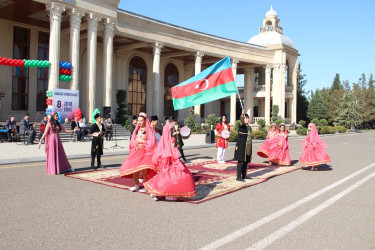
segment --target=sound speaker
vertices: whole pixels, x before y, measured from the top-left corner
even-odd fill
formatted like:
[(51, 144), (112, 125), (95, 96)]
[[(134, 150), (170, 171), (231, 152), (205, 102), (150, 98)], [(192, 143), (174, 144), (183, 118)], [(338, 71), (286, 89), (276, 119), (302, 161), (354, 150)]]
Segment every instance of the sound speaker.
[(208, 143), (214, 143), (215, 141), (215, 135), (214, 130), (206, 130), (205, 142)]
[(111, 107), (105, 106), (103, 108), (103, 118), (109, 118), (111, 115)]

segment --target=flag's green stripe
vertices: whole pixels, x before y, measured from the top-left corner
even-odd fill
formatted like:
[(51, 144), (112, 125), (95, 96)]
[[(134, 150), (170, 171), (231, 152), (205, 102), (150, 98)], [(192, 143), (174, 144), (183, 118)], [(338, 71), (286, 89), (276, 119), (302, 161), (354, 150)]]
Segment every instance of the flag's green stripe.
[(174, 111), (175, 110), (177, 110), (186, 108), (220, 99), (233, 94), (237, 94), (238, 92), (235, 82), (236, 81), (232, 81), (225, 84), (220, 85), (214, 88), (206, 90), (191, 96), (186, 97), (179, 99), (173, 98)]

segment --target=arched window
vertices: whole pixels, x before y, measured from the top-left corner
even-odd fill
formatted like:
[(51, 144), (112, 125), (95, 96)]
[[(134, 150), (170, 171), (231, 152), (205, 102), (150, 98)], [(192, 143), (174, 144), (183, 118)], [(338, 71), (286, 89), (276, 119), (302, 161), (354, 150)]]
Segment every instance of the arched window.
[(129, 66), (128, 93), (128, 110), (131, 115), (137, 115), (141, 112), (146, 112), (146, 105), (147, 83), (147, 69), (146, 64), (142, 58), (138, 57), (134, 57), (130, 62)]
[(267, 21), (265, 25), (266, 26), (266, 30), (269, 31), (273, 30), (272, 29), (272, 22), (271, 21)]
[(173, 116), (177, 117), (179, 112), (175, 111), (174, 112), (172, 97), (171, 92), (171, 88), (179, 83), (179, 75), (177, 67), (174, 64), (170, 63), (166, 66), (165, 70), (164, 79), (164, 112), (165, 116)]

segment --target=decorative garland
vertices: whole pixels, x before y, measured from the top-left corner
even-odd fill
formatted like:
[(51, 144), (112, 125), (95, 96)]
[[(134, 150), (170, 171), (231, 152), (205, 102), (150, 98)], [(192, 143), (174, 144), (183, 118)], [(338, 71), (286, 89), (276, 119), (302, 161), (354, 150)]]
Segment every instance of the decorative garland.
[(59, 80), (62, 81), (70, 81), (72, 80), (71, 73), (72, 64), (68, 62), (63, 62), (62, 60), (59, 64)]
[(19, 67), (33, 67), (46, 68), (50, 67), (51, 62), (44, 60), (36, 60), (18, 59), (13, 59), (0, 57), (0, 65), (10, 66)]

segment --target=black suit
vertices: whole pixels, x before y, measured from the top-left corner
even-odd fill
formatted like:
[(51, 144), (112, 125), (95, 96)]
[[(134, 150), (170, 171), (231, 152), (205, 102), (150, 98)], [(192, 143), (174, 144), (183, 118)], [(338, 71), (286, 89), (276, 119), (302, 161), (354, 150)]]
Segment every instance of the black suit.
[(7, 134), (8, 138), (8, 141), (15, 140), (16, 140), (17, 132), (16, 125), (16, 121), (11, 122), (10, 120), (7, 120), (5, 124), (6, 129), (8, 130)]
[(71, 129), (73, 130), (77, 128), (78, 128), (75, 132), (77, 135), (77, 141), (81, 141), (83, 139), (84, 135), (83, 131), (80, 129), (83, 129), (79, 126), (79, 122), (78, 121), (76, 122), (77, 121), (72, 121), (71, 124)]
[[(185, 163), (186, 161), (186, 157), (185, 159), (184, 153), (182, 148), (184, 144), (182, 138), (181, 134), (180, 133), (180, 125), (178, 124), (174, 126), (173, 131), (172, 137), (176, 138), (175, 139), (176, 145), (181, 155), (181, 156)], [(179, 132), (177, 135), (176, 132)]]
[(28, 135), (28, 142), (29, 144), (33, 144), (36, 136), (36, 131), (31, 129), (31, 126), (28, 120), (24, 119), (22, 119), (20, 123), (20, 134), (23, 135)]

